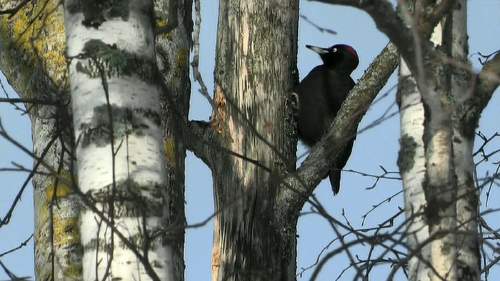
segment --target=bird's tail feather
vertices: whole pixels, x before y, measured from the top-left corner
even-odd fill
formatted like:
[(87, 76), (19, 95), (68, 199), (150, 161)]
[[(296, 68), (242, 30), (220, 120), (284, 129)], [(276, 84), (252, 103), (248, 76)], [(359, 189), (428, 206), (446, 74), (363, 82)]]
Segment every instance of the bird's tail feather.
[(329, 173), (329, 178), (332, 190), (335, 196), (339, 191), (340, 189), (340, 184), (341, 170), (339, 169), (333, 168)]

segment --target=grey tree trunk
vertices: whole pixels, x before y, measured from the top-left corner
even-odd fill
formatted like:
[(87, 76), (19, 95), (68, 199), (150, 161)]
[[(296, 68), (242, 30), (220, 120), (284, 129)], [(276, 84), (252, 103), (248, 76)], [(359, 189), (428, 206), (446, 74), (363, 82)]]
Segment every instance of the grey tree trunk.
[(167, 162), (166, 173), (167, 188), (166, 193), (166, 207), (165, 226), (168, 230), (169, 235), (166, 243), (172, 248), (173, 262), (173, 280), (184, 281), (184, 254), (185, 220), (184, 206), (185, 198), (184, 194), (185, 188), (185, 165), (186, 149), (183, 139), (182, 127), (187, 123), (189, 109), (190, 91), (189, 66), (189, 54), (191, 45), (192, 19), (192, 0), (175, 1), (169, 0), (155, 1), (156, 31), (156, 57), (163, 82), (165, 87), (160, 95), (161, 101), (161, 114), (165, 154)]
[[(214, 147), (211, 162), (214, 181), (216, 216), (212, 262), (212, 280), (295, 280), (295, 221), (289, 221), (287, 226), (275, 219), (274, 201), (283, 173), (294, 168), (296, 143), (293, 139), (293, 125), (287, 101), (297, 79), (296, 62), (298, 12), (298, 0), (258, 0), (254, 1), (231, 0), (220, 2), (217, 43), (214, 108), (211, 124), (220, 143), (221, 148)], [(291, 231), (285, 231), (284, 226)]]
[[(464, 67), (460, 68), (456, 67), (452, 69), (450, 81), (450, 88), (454, 102), (453, 125), (453, 161), (457, 183), (457, 243), (458, 247), (457, 260), (457, 270), (460, 280), (468, 281), (479, 280), (481, 271), (480, 261), (478, 224), (479, 212), (479, 192), (476, 188), (474, 180), (474, 173), (475, 167), (473, 159), (473, 150), (475, 131), (477, 124), (468, 122), (468, 118), (464, 118), (464, 112), (466, 112), (467, 102), (474, 94), (474, 87), (473, 76)], [(466, 0), (457, 0), (453, 10), (446, 20), (444, 39), (449, 57), (457, 64), (471, 67), (468, 59), (467, 4)]]
[[(34, 226), (35, 252), (35, 280), (81, 280), (81, 254), (80, 233), (78, 225), (79, 209), (79, 200), (69, 184), (71, 177), (72, 126), (70, 112), (67, 106), (69, 98), (67, 90), (67, 69), (64, 54), (65, 44), (63, 10), (59, 0), (52, 0), (44, 2), (31, 2), (18, 11), (13, 17), (3, 16), (0, 20), (0, 68), (13, 88), (26, 103), (32, 124), (34, 168), (38, 173), (33, 175), (35, 218)], [(15, 2), (8, 0), (1, 0), (0, 5), (3, 8)], [(50, 177), (39, 172), (50, 173)]]

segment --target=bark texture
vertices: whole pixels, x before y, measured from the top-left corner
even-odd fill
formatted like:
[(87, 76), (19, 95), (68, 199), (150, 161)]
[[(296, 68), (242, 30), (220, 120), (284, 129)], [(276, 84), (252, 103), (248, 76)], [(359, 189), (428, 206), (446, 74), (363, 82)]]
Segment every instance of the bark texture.
[[(479, 210), (479, 192), (475, 186), (473, 173), (475, 169), (473, 158), (474, 132), (478, 124), (472, 123), (467, 119), (467, 100), (474, 96), (473, 76), (467, 69), (454, 67), (451, 72), (450, 87), (454, 103), (454, 112), (452, 117), (453, 125), (453, 149), (454, 157), (453, 161), (457, 183), (457, 243), (458, 247), (457, 260), (457, 272), (459, 279), (465, 281), (480, 280), (480, 262), (478, 226)], [(444, 39), (447, 44), (446, 50), (450, 58), (457, 64), (470, 67), (468, 59), (467, 10), (467, 4), (465, 0), (458, 0), (446, 21)]]
[[(74, 193), (70, 185), (72, 168), (70, 155), (73, 150), (71, 115), (71, 111), (67, 85), (67, 66), (64, 52), (66, 45), (64, 30), (63, 7), (61, 1), (33, 1), (24, 4), (13, 16), (5, 15), (0, 18), (0, 67), (11, 85), (26, 103), (32, 123), (34, 154), (37, 159), (43, 158), (43, 165), (35, 163), (36, 171), (52, 173), (51, 177), (37, 174), (33, 177), (35, 209), (35, 271), (37, 280), (80, 280), (82, 251), (78, 223), (80, 200)], [(164, 35), (156, 42), (159, 49), (167, 38), (171, 45), (166, 52), (173, 59), (163, 60), (162, 71), (166, 83), (172, 83), (173, 87), (168, 87), (186, 106), (189, 95), (180, 94), (189, 92), (187, 76), (190, 20), (190, 3), (185, 3), (178, 8), (179, 27), (168, 30), (162, 30), (162, 25), (171, 14), (170, 1), (160, 0), (156, 2), (157, 27)], [(183, 169), (184, 149), (179, 144), (172, 150), (171, 141), (165, 137), (165, 151), (176, 151), (173, 153), (166, 153), (167, 159), (177, 161), (176, 165), (169, 165), (167, 176), (167, 190), (165, 196), (167, 213), (165, 225), (169, 234), (167, 243), (173, 247), (175, 280), (180, 280), (183, 276), (183, 227), (184, 223), (183, 202)], [(174, 135), (172, 128), (165, 120), (172, 115), (164, 110), (162, 119), (165, 136)], [(0, 1), (2, 9), (17, 6), (21, 1)], [(172, 39), (171, 35), (183, 34), (184, 36)]]
[(431, 280), (440, 280), (444, 278), (448, 280), (457, 280), (455, 259), (457, 254), (456, 239), (456, 183), (453, 165), (452, 129), (451, 122), (452, 104), (448, 97), (450, 93), (447, 84), (447, 68), (434, 62), (430, 62), (428, 57), (426, 62), (433, 70), (427, 74), (433, 75), (428, 78), (429, 86), (420, 85), (427, 116), (433, 116), (425, 119), (424, 140), (426, 163), (426, 181), (424, 186), (427, 203), (426, 218), (429, 225), (429, 231), (432, 238), (431, 247), (431, 262), (435, 271)]
[[(26, 100), (32, 125), (33, 139), (33, 151), (36, 158), (44, 160), (42, 166), (39, 160), (34, 160), (34, 167), (37, 171), (52, 174), (51, 176), (37, 174), (33, 176), (35, 214), (34, 230), (35, 246), (35, 280), (81, 280), (81, 254), (82, 250), (78, 225), (79, 208), (78, 199), (68, 182), (70, 178), (71, 166), (70, 154), (72, 142), (72, 127), (70, 113), (66, 106), (68, 102), (66, 63), (64, 55), (65, 41), (62, 4), (58, 1), (33, 1), (26, 4), (12, 17), (5, 15), (0, 18), (0, 68), (11, 85), (22, 99)], [(1, 0), (0, 7), (4, 8), (11, 4), (20, 4), (9, 0)]]
[(220, 2), (215, 79), (215, 105), (211, 125), (224, 149), (220, 150), (214, 149), (211, 159), (214, 178), (215, 204), (218, 214), (215, 221), (214, 243), (212, 257), (212, 280), (295, 280), (295, 220), (289, 221), (285, 226), (274, 218), (274, 200), (283, 173), (294, 168), (296, 143), (293, 139), (293, 122), (287, 102), (297, 80), (296, 61), (298, 10), (298, 0), (249, 1), (231, 0)]
[(173, 262), (173, 280), (184, 281), (184, 254), (185, 220), (184, 206), (185, 198), (184, 194), (185, 188), (185, 161), (186, 153), (181, 126), (187, 123), (189, 108), (190, 91), (189, 68), (189, 53), (191, 45), (191, 37), (192, 27), (191, 12), (192, 0), (164, 0), (155, 2), (156, 40), (156, 58), (165, 88), (161, 92), (161, 114), (163, 134), (163, 141), (167, 163), (166, 172), (167, 189), (166, 194), (166, 208), (165, 225), (169, 234), (166, 243), (172, 248)]
[(159, 100), (160, 99), (159, 76), (155, 62), (153, 25), (153, 1), (132, 0), (128, 1), (74, 1), (65, 2), (65, 26), (67, 38), (67, 53), (71, 61), (69, 69), (75, 132), (79, 188), (85, 196), (86, 209), (82, 210), (80, 221), (81, 239), (84, 248), (83, 261), (83, 280), (174, 280), (173, 248), (165, 242), (168, 238), (164, 229), (165, 201), (166, 178), (164, 172), (166, 165), (162, 136)]
[[(411, 221), (410, 229), (415, 230), (422, 235), (415, 235), (410, 231), (408, 241), (410, 249), (416, 249), (409, 262), (411, 280), (480, 280), (480, 262), (477, 220), (478, 216), (478, 196), (473, 179), (474, 164), (472, 159), (474, 135), (478, 117), (470, 105), (474, 90), (467, 59), (468, 52), (467, 39), (467, 14), (465, 1), (457, 1), (451, 11), (436, 28), (431, 40), (435, 44), (443, 45), (443, 48), (430, 48), (422, 44), (422, 55), (415, 65), (421, 64), (424, 69), (414, 69), (419, 81), (419, 91), (416, 90), (414, 99), (422, 98), (425, 110), (418, 113), (407, 107), (412, 96), (411, 91), (400, 92), (401, 106), (402, 139), (400, 157), (398, 162), (403, 178), (408, 217)], [(414, 210), (417, 206), (425, 209), (425, 220), (419, 221), (408, 210)], [(425, 167), (418, 166), (422, 161), (419, 152), (421, 148), (420, 137), (422, 131), (425, 150)], [(440, 58), (446, 55), (454, 62), (449, 64), (443, 64)], [(425, 194), (425, 198), (414, 193), (409, 193), (416, 188)], [(418, 177), (421, 170), (425, 170), (425, 181)], [(429, 245), (431, 250), (430, 257), (426, 256)], [(405, 90), (407, 80), (400, 87)], [(414, 186), (414, 179), (418, 179), (418, 186)], [(409, 138), (411, 133), (420, 135)], [(409, 122), (417, 122), (417, 128)], [(418, 114), (409, 119), (412, 113)]]
[(425, 177), (425, 162), (423, 136), (424, 128), (424, 109), (416, 82), (406, 64), (402, 61), (400, 64), (400, 68), (398, 90), (398, 96), (400, 111), (401, 130), (400, 149), (398, 159), (398, 164), (403, 182), (405, 209), (406, 218), (410, 222), (407, 231), (407, 242), (410, 252), (410, 258), (408, 262), (409, 280), (414, 281), (425, 281), (430, 280), (429, 275), (430, 269), (428, 265), (430, 261), (430, 250), (428, 244), (425, 244), (429, 238), (429, 229), (424, 216), (426, 204), (425, 194), (423, 189)]

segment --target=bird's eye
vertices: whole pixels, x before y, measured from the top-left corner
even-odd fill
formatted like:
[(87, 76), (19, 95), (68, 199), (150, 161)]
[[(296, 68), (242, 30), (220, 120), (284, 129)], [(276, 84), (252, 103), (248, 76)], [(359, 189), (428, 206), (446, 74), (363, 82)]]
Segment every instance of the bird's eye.
[(335, 53), (336, 52), (339, 50), (336, 48), (332, 48), (331, 51)]

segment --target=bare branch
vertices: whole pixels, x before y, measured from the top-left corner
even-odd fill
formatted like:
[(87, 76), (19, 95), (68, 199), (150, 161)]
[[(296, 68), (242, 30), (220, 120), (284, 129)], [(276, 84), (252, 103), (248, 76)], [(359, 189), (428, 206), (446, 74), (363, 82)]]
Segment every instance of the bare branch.
[(372, 1), (344, 0), (309, 0), (312, 1), (333, 4), (345, 5), (357, 8), (363, 10), (371, 16), (375, 22), (378, 29), (387, 35), (393, 43), (397, 46), (399, 51), (406, 56), (413, 58), (416, 56), (414, 54), (415, 50), (411, 30), (406, 26), (398, 15), (392, 4), (388, 0)]
[(200, 92), (208, 101), (213, 109), (215, 109), (215, 104), (213, 100), (210, 96), (201, 74), (199, 70), (199, 57), (200, 41), (201, 19), (201, 7), (200, 0), (194, 0), (195, 12), (195, 23), (193, 31), (193, 59), (191, 65), (193, 70), (193, 74), (194, 80), (198, 82), (200, 86)]
[(485, 108), (492, 96), (495, 90), (500, 84), (500, 53), (497, 53), (493, 58), (487, 62), (477, 77), (476, 90), (476, 95), (475, 95), (478, 100), (478, 104), (481, 112)]
[(0, 98), (0, 103), (9, 103), (13, 104), (20, 103), (27, 104), (46, 105), (57, 105), (57, 103), (49, 100), (39, 99), (33, 98), (35, 99), (28, 98), (22, 99), (24, 98)]
[(323, 27), (317, 24), (311, 20), (306, 16), (304, 14), (300, 14), (300, 18), (302, 19), (309, 24), (315, 28), (319, 31), (323, 33), (325, 33), (333, 35), (337, 35), (337, 33), (335, 30)]
[(17, 246), (4, 252), (0, 253), (0, 257), (2, 257), (14, 252), (26, 246), (27, 246), (28, 242), (33, 238), (33, 234), (30, 235), (30, 236), (23, 241)]
[(190, 121), (187, 127), (183, 127), (184, 131), (184, 139), (186, 147), (191, 151), (206, 164), (210, 167), (212, 167), (211, 158), (213, 147), (218, 141), (217, 135), (208, 122), (200, 121)]
[(345, 5), (355, 7), (363, 10), (371, 16), (379, 30), (388, 36), (392, 43), (396, 45), (401, 55), (409, 65), (413, 73), (417, 73), (417, 68), (418, 59), (423, 57), (416, 52), (429, 53), (436, 51), (431, 47), (433, 46), (428, 39), (432, 33), (434, 27), (445, 13), (449, 11), (453, 4), (455, 4), (455, 0), (444, 0), (433, 6), (429, 4), (425, 4), (425, 11), (431, 11), (418, 18), (415, 26), (407, 27), (389, 0), (374, 1), (344, 0), (309, 0), (323, 3)]

